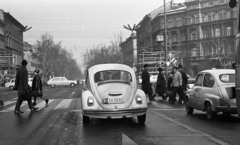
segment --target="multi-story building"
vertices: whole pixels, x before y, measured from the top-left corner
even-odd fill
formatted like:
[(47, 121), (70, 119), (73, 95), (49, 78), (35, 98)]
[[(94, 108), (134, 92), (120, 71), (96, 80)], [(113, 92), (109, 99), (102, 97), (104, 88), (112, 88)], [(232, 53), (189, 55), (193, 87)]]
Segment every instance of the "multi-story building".
[[(0, 61), (1, 69), (2, 73), (6, 76), (11, 77), (15, 76), (16, 72), (21, 66), (21, 62), (23, 58), (23, 32), (27, 29), (19, 22), (9, 13), (5, 12), (1, 10), (0, 12)], [(4, 44), (2, 47), (2, 39), (4, 36)], [(2, 33), (3, 27), (4, 29), (3, 33), (5, 35), (3, 36), (1, 35)]]
[(125, 64), (131, 67), (132, 67), (133, 63), (133, 42), (132, 37), (128, 37), (125, 41), (120, 44), (121, 50), (122, 48), (123, 60), (123, 64)]
[[(183, 64), (185, 70), (189, 75), (195, 76), (200, 71), (204, 69), (217, 68), (223, 68), (230, 67), (234, 59), (234, 47), (237, 24), (236, 20), (237, 14), (237, 8), (231, 9), (228, 4), (229, 0), (187, 0), (183, 3), (177, 4), (169, 3), (170, 5), (166, 7), (167, 27), (167, 36), (168, 52), (170, 52), (171, 56), (176, 58), (179, 63)], [(137, 41), (138, 63), (141, 64), (147, 63), (152, 65), (150, 71), (155, 74), (158, 66), (164, 67), (164, 63), (165, 55), (164, 43), (158, 43), (155, 36), (164, 34), (164, 18), (163, 7), (161, 7), (148, 14), (139, 22), (137, 32)]]
[(33, 51), (33, 46), (27, 42), (24, 42), (24, 49), (23, 47), (24, 57), (22, 57), (26, 60), (27, 60), (28, 63), (27, 68), (29, 76), (30, 77), (32, 78), (34, 75), (34, 71), (37, 67), (38, 69), (36, 61), (32, 58), (32, 53), (34, 50)]

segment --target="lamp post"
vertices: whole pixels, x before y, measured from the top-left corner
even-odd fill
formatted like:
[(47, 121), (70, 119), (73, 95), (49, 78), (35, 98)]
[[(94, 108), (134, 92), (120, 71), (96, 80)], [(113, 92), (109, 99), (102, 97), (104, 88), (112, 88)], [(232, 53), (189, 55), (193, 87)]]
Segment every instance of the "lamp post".
[(239, 59), (240, 53), (240, 17), (239, 19), (240, 15), (240, 4), (238, 0), (238, 4), (236, 0), (230, 0), (229, 2), (229, 6), (232, 8), (236, 7), (237, 5), (238, 9), (237, 26), (237, 31), (238, 33), (236, 37), (235, 59), (235, 84), (236, 82), (235, 87), (235, 93), (238, 115), (240, 118), (240, 57)]
[(168, 66), (166, 62), (167, 62), (167, 57), (168, 51), (167, 46), (168, 48), (167, 44), (168, 46), (167, 41), (167, 26), (166, 22), (167, 24), (166, 15), (166, 0), (164, 0), (164, 35), (165, 39), (164, 37), (165, 43), (165, 75), (167, 80), (168, 78)]
[(135, 70), (137, 68), (134, 68), (135, 66), (136, 64), (137, 66), (137, 40), (136, 33), (137, 25), (136, 27), (135, 23), (133, 27), (130, 27), (129, 23), (127, 26), (123, 25), (124, 28), (131, 31), (133, 33), (131, 34), (133, 45), (133, 67)]

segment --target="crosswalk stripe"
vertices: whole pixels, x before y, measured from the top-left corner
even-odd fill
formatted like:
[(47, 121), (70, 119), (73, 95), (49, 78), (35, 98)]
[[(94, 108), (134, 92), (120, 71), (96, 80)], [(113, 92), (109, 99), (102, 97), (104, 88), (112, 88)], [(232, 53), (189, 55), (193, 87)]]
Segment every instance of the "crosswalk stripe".
[[(10, 107), (0, 111), (1, 112), (7, 112), (14, 111), (15, 107), (15, 105), (14, 105)], [(27, 101), (23, 101), (25, 102), (22, 102), (21, 107), (22, 107), (26, 105), (27, 105)]]
[[(47, 102), (43, 101), (41, 102), (35, 106), (39, 109), (38, 110), (44, 109), (42, 108), (46, 107), (46, 103)], [(54, 101), (54, 99), (50, 99), (48, 103), (49, 104)], [(30, 111), (30, 109), (25, 110), (28, 111)]]
[(60, 109), (64, 109), (68, 108), (68, 107), (72, 101), (74, 99), (65, 99), (61, 101), (54, 109), (55, 110)]
[(8, 105), (13, 103), (17, 101), (7, 101), (3, 103), (5, 104), (3, 105)]

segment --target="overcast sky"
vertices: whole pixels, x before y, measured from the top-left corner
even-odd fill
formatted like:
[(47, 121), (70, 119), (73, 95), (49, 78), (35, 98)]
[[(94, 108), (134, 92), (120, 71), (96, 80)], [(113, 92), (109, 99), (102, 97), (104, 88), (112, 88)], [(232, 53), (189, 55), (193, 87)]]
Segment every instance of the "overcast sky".
[[(131, 32), (123, 28), (123, 25), (129, 24), (132, 26), (139, 23), (143, 17), (163, 4), (163, 0), (1, 0), (0, 7), (4, 12), (8, 12), (23, 25), (32, 26), (32, 29), (24, 33), (24, 41), (33, 44), (38, 40), (42, 34), (48, 33), (53, 36), (56, 43), (61, 41), (63, 46), (74, 54), (74, 58), (76, 58), (81, 65), (81, 56), (87, 48), (91, 48), (93, 45), (108, 44), (110, 40), (114, 38), (115, 35), (123, 34), (124, 40), (129, 37)], [(182, 0), (174, 0), (177, 1), (184, 1)]]

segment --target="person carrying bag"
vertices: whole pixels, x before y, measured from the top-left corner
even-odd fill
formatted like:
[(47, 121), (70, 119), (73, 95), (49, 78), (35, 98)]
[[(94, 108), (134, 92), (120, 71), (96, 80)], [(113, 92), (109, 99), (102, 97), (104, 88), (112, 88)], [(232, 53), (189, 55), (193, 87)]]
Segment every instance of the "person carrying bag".
[(44, 98), (43, 95), (42, 86), (42, 82), (41, 78), (39, 74), (40, 70), (38, 69), (37, 69), (34, 71), (35, 75), (32, 82), (32, 95), (34, 98), (33, 106), (34, 105), (35, 107), (36, 103), (37, 97), (39, 97), (43, 99), (46, 103), (47, 106), (49, 101), (49, 100)]

